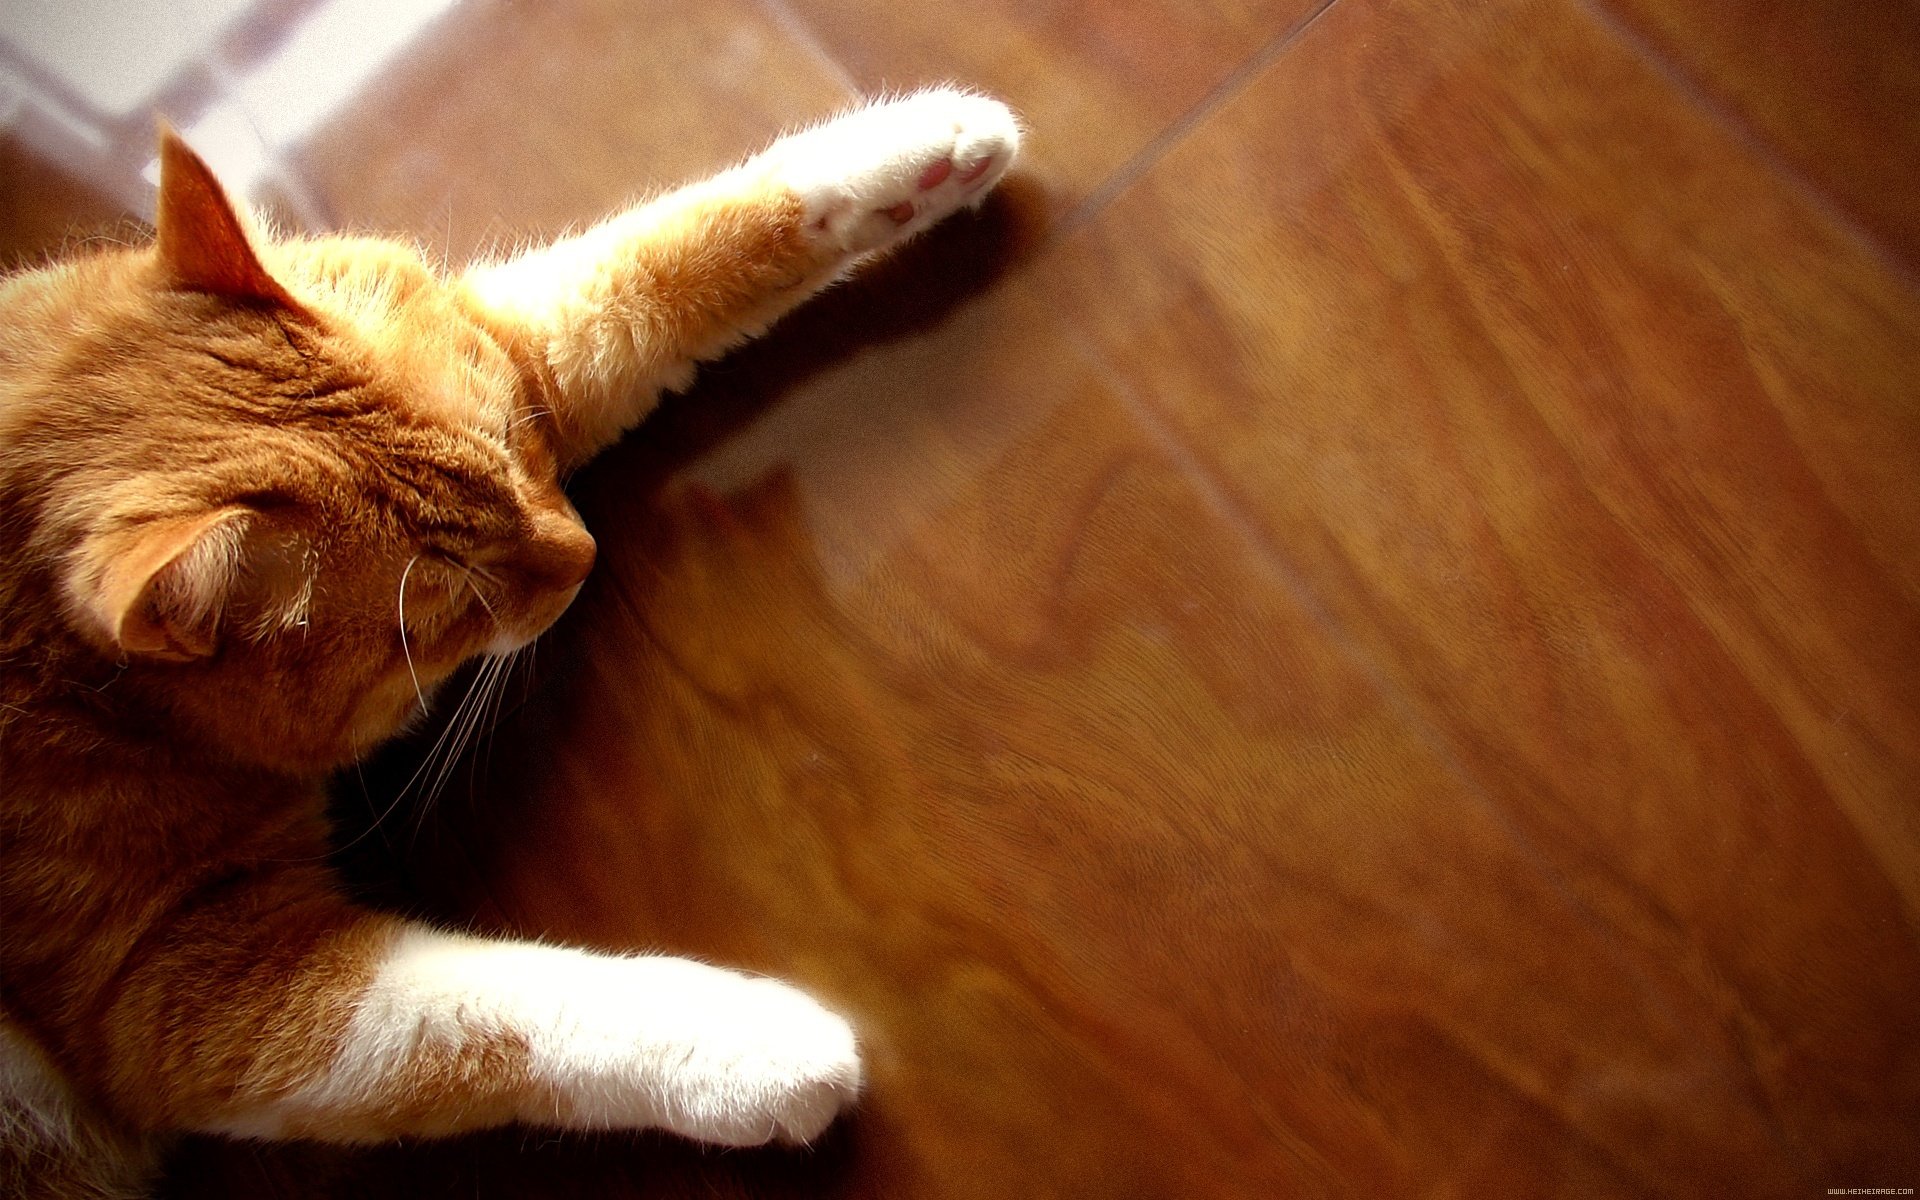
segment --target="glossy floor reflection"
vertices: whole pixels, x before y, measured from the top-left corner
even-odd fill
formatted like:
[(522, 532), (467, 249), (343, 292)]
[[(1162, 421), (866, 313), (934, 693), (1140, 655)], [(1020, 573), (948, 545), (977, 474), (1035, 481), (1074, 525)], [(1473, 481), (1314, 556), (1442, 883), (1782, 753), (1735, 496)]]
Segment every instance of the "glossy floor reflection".
[[(575, 483), (602, 562), (492, 740), (461, 767), (431, 813), (402, 812), (350, 857), (394, 902), (497, 930), (695, 954), (800, 980), (856, 1017), (874, 1080), (861, 1114), (810, 1155), (702, 1153), (664, 1139), (564, 1139), (530, 1131), (369, 1152), (190, 1144), (171, 1184), (178, 1196), (1789, 1196), (1920, 1183), (1920, 259), (1907, 203), (1920, 140), (1911, 13), (1823, 2), (1727, 22), (1640, 0), (1279, 0), (1220, 5), (888, 6), (865, 0), (673, 5), (467, 5), (287, 161), (281, 184), (328, 223), (402, 229), (453, 255), (588, 219), (630, 193), (715, 166), (859, 91), (954, 76), (1003, 93), (1034, 125), (1030, 165), (998, 201), (832, 294), (726, 362)], [(7, 180), (10, 251), (76, 199), (26, 170)], [(360, 821), (403, 780), (378, 772), (341, 809)]]

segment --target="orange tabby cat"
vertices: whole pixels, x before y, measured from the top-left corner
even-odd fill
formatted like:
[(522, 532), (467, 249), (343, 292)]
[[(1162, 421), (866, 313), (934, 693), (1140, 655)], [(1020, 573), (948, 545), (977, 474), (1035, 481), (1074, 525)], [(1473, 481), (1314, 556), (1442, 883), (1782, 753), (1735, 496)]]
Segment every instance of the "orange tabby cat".
[(642, 418), (656, 397), (871, 253), (984, 196), (1014, 157), (1019, 131), (999, 103), (943, 89), (872, 107), (781, 142), (744, 165), (534, 253), (444, 279), (401, 243), (360, 239), (272, 241), (257, 234), (186, 145), (164, 134), (156, 243), (98, 253), (0, 283), (0, 1191), (10, 1196), (136, 1195), (166, 1134), (177, 1130), (367, 1142), (524, 1120), (586, 1129), (658, 1127), (726, 1145), (813, 1138), (859, 1090), (861, 1071), (850, 1026), (792, 987), (670, 957), (624, 957), (464, 936), (354, 907), (324, 870), (323, 779), (399, 729), (463, 659), (509, 653), (536, 637), (567, 607), (593, 562), (595, 546), (555, 481)]

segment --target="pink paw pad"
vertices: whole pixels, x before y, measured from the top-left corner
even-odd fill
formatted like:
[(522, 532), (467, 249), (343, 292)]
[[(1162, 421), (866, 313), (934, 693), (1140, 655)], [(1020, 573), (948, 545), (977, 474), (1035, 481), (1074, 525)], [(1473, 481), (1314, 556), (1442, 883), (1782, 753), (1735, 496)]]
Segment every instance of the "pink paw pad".
[(920, 176), (917, 184), (918, 190), (925, 191), (937, 186), (947, 178), (954, 168), (951, 159), (942, 159), (925, 169)]
[(911, 220), (915, 214), (915, 209), (911, 201), (903, 201), (889, 209), (885, 210), (887, 216), (896, 224), (903, 224)]
[(973, 164), (963, 169), (959, 177), (961, 183), (970, 183), (982, 178), (994, 164), (996, 157), (990, 154)]

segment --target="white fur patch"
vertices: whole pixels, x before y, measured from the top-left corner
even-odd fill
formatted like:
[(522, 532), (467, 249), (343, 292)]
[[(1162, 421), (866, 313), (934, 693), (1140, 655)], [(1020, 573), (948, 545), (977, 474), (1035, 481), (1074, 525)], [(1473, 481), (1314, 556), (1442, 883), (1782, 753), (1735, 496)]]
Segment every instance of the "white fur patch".
[(106, 1198), (145, 1195), (142, 1183), (153, 1169), (153, 1147), (135, 1135), (113, 1128), (89, 1111), (32, 1039), (0, 1017), (0, 1196), (41, 1196), (51, 1187), (66, 1195)]
[(9, 1144), (33, 1143), (54, 1147), (76, 1146), (78, 1117), (72, 1091), (30, 1041), (4, 1022), (0, 1022), (0, 1141)]
[(371, 985), (359, 1000), (342, 1047), (324, 1074), (267, 1110), (225, 1126), (224, 1132), (273, 1137), (298, 1115), (350, 1112), (379, 1103), (421, 1047), (441, 1054), (505, 1034), (525, 1041), (536, 1086), (519, 1117), (530, 1122), (590, 1128), (662, 1127), (701, 1140), (737, 1145), (815, 1137), (858, 1092), (862, 1072), (849, 1025), (802, 993), (783, 984), (669, 957), (619, 957), (525, 943), (498, 942), (411, 927), (397, 937)]
[[(776, 143), (764, 156), (779, 180), (799, 195), (806, 207), (808, 221), (844, 253), (857, 256), (909, 238), (961, 208), (977, 205), (990, 193), (1017, 155), (1021, 130), (1012, 112), (998, 101), (952, 89), (934, 89), (862, 109)], [(934, 185), (922, 188), (927, 173), (949, 163), (949, 172)]]

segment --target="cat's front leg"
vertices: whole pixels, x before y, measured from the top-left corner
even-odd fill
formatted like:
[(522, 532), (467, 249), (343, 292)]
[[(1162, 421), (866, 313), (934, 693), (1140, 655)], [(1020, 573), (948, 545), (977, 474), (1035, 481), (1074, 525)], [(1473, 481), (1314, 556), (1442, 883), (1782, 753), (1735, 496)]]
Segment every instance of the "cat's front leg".
[(501, 263), (476, 267), (466, 275), (467, 294), (479, 315), (510, 341), (522, 342), (547, 370), (558, 393), (554, 401), (559, 457), (570, 465), (598, 451), (649, 412), (661, 390), (685, 386), (695, 367), (754, 335), (867, 256), (914, 235), (961, 208), (978, 204), (1004, 175), (1019, 150), (1020, 130), (1014, 115), (1000, 102), (952, 89), (936, 89), (861, 109), (810, 130), (786, 137), (741, 166), (623, 213), (575, 237)]
[(845, 1022), (793, 987), (677, 958), (613, 956), (519, 942), (490, 941), (407, 925), (391, 940), (325, 1065), (292, 1088), (213, 1125), (216, 1131), (266, 1137), (296, 1136), (353, 1141), (449, 1132), (510, 1120), (580, 1129), (661, 1128), (707, 1142), (739, 1146), (812, 1140), (857, 1096), (862, 1076), (853, 1033)]

